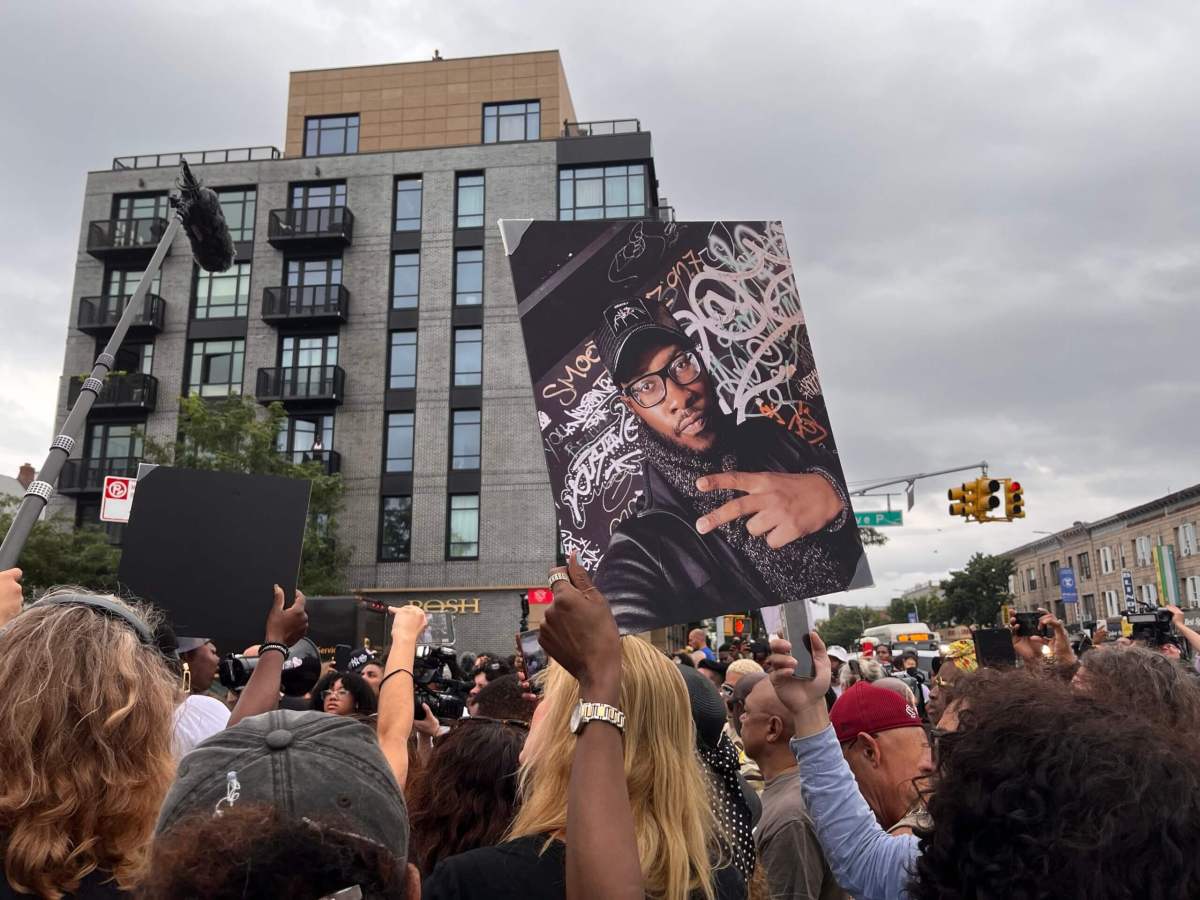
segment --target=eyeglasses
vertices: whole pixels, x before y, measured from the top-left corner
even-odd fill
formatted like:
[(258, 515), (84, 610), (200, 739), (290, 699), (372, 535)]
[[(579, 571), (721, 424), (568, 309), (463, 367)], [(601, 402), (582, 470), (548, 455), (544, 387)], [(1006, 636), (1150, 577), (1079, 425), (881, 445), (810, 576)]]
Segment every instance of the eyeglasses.
[(936, 764), (939, 757), (939, 746), (944, 752), (947, 742), (944, 740), (946, 736), (953, 733), (945, 729), (935, 727), (931, 727), (928, 732), (929, 742), (932, 761)]
[(734, 689), (733, 685), (727, 683), (723, 683), (719, 689), (722, 694), (727, 697), (731, 697), (733, 693)]
[(668, 377), (679, 386), (686, 386), (696, 381), (700, 376), (703, 370), (696, 353), (690, 350), (684, 350), (671, 359), (669, 363), (661, 369), (643, 374), (629, 385), (622, 389), (622, 393), (631, 398), (642, 408), (651, 408), (662, 402), (666, 396), (666, 378)]
[(335, 690), (330, 689), (324, 690), (321, 693), (322, 700), (328, 700), (331, 696), (339, 700), (350, 695), (349, 691), (343, 688)]

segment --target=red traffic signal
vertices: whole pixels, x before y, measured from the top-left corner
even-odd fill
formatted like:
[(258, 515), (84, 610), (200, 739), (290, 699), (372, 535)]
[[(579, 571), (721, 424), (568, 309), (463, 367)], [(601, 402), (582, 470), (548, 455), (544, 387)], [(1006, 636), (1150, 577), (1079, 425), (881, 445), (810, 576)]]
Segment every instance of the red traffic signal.
[(739, 618), (734, 619), (733, 625), (734, 635), (741, 636), (745, 630), (745, 619), (739, 617)]

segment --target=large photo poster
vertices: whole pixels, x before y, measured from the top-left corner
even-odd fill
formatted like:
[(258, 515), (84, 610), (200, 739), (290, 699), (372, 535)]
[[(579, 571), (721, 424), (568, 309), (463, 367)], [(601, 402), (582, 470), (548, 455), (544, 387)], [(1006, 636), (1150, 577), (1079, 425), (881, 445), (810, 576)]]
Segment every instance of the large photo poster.
[(500, 224), (510, 262), (563, 549), (576, 554), (609, 600), (623, 634), (870, 585), (870, 581), (827, 411), (780, 222), (553, 222), (506, 220)]

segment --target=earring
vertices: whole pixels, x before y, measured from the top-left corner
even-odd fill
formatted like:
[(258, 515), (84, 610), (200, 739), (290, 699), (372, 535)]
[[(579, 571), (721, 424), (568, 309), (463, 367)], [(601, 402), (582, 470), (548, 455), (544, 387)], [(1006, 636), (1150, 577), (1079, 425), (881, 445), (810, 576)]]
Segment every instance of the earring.
[(191, 674), (189, 665), (186, 661), (182, 663), (183, 670), (182, 679), (182, 689), (184, 693), (190, 694), (191, 682)]

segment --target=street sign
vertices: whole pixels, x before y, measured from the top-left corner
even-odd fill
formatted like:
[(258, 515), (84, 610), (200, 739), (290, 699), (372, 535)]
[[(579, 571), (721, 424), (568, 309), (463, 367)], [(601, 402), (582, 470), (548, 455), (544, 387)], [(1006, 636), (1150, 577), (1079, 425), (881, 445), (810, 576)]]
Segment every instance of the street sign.
[(1132, 613), (1136, 612), (1136, 606), (1134, 586), (1132, 573), (1128, 570), (1122, 570), (1122, 581), (1124, 593), (1125, 604), (1127, 613)]
[(101, 521), (113, 523), (128, 524), (136, 482), (136, 478), (117, 476), (104, 476), (103, 491), (99, 517)]
[(902, 510), (888, 510), (886, 511), (854, 512), (857, 525), (861, 527), (877, 527), (902, 526)]
[(1059, 569), (1059, 581), (1061, 596), (1061, 602), (1066, 603), (1078, 603), (1078, 596), (1075, 575), (1072, 569), (1068, 567), (1064, 567)]

